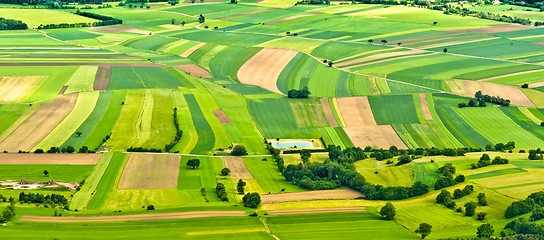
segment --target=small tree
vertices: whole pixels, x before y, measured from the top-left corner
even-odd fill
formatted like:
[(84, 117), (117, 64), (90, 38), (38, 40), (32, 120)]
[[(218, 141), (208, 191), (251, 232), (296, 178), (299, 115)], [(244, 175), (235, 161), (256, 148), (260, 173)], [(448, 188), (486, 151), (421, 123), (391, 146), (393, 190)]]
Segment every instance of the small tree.
[(189, 160), (188, 160), (186, 164), (188, 168), (189, 167), (190, 167), (194, 169), (199, 167), (200, 165), (200, 160), (198, 159), (191, 159)]
[(44, 170), (43, 173), (45, 177), (48, 177), (49, 173), (48, 170)]
[(372, 38), (371, 40), (370, 38), (367, 42), (370, 44), (374, 43), (373, 42)]
[(485, 193), (479, 193), (478, 196), (477, 195), (479, 205), (483, 206), (487, 206), (488, 202), (487, 204), (487, 201)]
[(200, 24), (204, 23), (205, 21), (205, 17), (201, 14), (200, 14), (198, 19)]
[(221, 175), (225, 176), (229, 175), (231, 171), (230, 170), (229, 168), (223, 168), (221, 171)]
[(79, 137), (83, 134), (82, 133), (81, 131), (77, 131), (75, 134), (76, 134), (78, 138)]
[(488, 239), (493, 235), (494, 231), (494, 229), (492, 225), (487, 223), (488, 224), (483, 224), (479, 227), (477, 229), (477, 237), (479, 238)]
[(381, 41), (382, 44), (387, 44), (387, 40), (383, 39)]
[(242, 195), (244, 194), (244, 187), (246, 186), (246, 182), (245, 182), (241, 179), (240, 178), (237, 184), (237, 192)]
[(243, 200), (244, 207), (257, 208), (261, 202), (261, 200), (260, 195), (256, 192), (252, 193), (248, 193), (245, 195), (244, 196), (242, 200)]
[(380, 215), (383, 217), (387, 220), (393, 220), (396, 214), (396, 210), (393, 204), (389, 202), (387, 202), (385, 206), (382, 207), (380, 211)]
[(477, 220), (483, 221), (487, 215), (487, 213), (485, 212), (480, 212), (478, 213), (477, 214)]
[(471, 201), (472, 202), (469, 202), (464, 205), (465, 207), (465, 216), (473, 216), (475, 214), (476, 208), (477, 207), (476, 203)]
[(415, 234), (416, 233), (421, 235), (421, 239), (423, 239), (431, 233), (432, 226), (430, 224), (426, 223), (420, 223), (419, 228), (415, 230)]
[(175, 25), (175, 19), (172, 19), (171, 22), (172, 25)]
[(433, 25), (436, 26), (438, 22), (436, 20), (435, 22), (434, 20)]
[(444, 53), (447, 53), (448, 51), (447, 47), (446, 49), (445, 47), (443, 50)]
[(184, 21), (181, 22), (182, 27), (187, 23)]
[(75, 148), (72, 146), (67, 146), (65, 150), (66, 150), (66, 153), (74, 153), (75, 152)]
[(248, 155), (248, 153), (246, 149), (243, 145), (236, 145), (233, 149), (231, 153), (231, 155), (236, 156), (241, 156)]
[(400, 47), (402, 43), (401, 42), (397, 42), (397, 45)]

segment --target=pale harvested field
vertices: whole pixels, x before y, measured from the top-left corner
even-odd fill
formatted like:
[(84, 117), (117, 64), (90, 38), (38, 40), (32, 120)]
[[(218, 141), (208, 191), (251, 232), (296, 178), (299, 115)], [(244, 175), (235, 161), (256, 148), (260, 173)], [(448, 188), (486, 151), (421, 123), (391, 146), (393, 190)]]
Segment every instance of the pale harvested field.
[(199, 66), (195, 64), (188, 64), (184, 65), (180, 65), (175, 67), (189, 74), (190, 75), (202, 78), (212, 78), (213, 76), (207, 71)]
[(354, 145), (359, 147), (374, 146), (383, 148), (387, 148), (393, 145), (402, 148), (407, 148), (403, 141), (399, 137), (390, 125), (377, 125), (373, 116), (372, 110), (367, 97), (350, 97), (348, 98), (337, 98), (338, 108), (344, 121), (345, 127), (344, 129), (346, 133), (352, 141)]
[(494, 25), (487, 27), (482, 28), (466, 29), (460, 30), (446, 31), (449, 32), (453, 33), (464, 32), (473, 32), (481, 34), (493, 33), (506, 32), (516, 31), (523, 30), (534, 29), (533, 27), (521, 25), (519, 24), (496, 24), (498, 25)]
[(544, 86), (544, 81), (540, 81), (542, 82), (537, 82), (529, 84), (529, 88), (535, 88)]
[(115, 25), (111, 26), (106, 26), (94, 27), (90, 28), (90, 30), (108, 33), (112, 33), (125, 32), (140, 34), (145, 35), (147, 35), (151, 32), (149, 31), (141, 30), (136, 28), (120, 25)]
[(344, 207), (340, 208), (312, 208), (304, 209), (282, 210), (271, 210), (267, 212), (270, 215), (288, 215), (309, 214), (329, 213), (348, 212), (364, 212), (366, 208), (362, 207)]
[(425, 52), (425, 53), (409, 55), (402, 56), (390, 58), (385, 59), (376, 61), (362, 63), (360, 64), (351, 65), (346, 67), (347, 69), (359, 67), (368, 65), (375, 64), (383, 63), (391, 61), (395, 61), (403, 59), (420, 57), (434, 55), (439, 54), (441, 53), (435, 52)]
[(320, 13), (315, 13), (311, 14), (300, 14), (292, 16), (291, 16), (277, 20), (265, 23), (268, 24), (274, 24), (288, 21), (292, 20), (309, 16), (317, 15)]
[(343, 62), (335, 64), (335, 66), (340, 67), (356, 64), (362, 63), (379, 59), (386, 58), (401, 56), (417, 54), (425, 53), (426, 51), (421, 50), (417, 49), (410, 49), (412, 50), (382, 53), (364, 57)]
[[(536, 69), (538, 70), (534, 70), (519, 72), (508, 74), (491, 77), (483, 79), (477, 80), (480, 81), (488, 81), (496, 79), (501, 78), (507, 77), (514, 76), (531, 73), (538, 72), (544, 72), (544, 69)], [(544, 76), (544, 73), (543, 74)]]
[(469, 81), (457, 80), (455, 81), (447, 81), (447, 83), (454, 94), (462, 95), (469, 97), (474, 97), (474, 94), (478, 91), (491, 96), (498, 96), (510, 100), (512, 105), (521, 106), (532, 107), (536, 107), (531, 101), (518, 87), (505, 85), (479, 81)]
[(276, 82), (280, 74), (286, 66), (298, 52), (293, 50), (277, 49), (272, 49), (264, 48), (245, 63), (239, 70), (237, 75), (241, 83), (258, 86), (278, 94), (283, 94), (278, 88)]
[(41, 82), (47, 78), (46, 76), (2, 76), (0, 79), (0, 103), (19, 101), (24, 99), (32, 94), (36, 88), (40, 86)]
[(320, 101), (322, 108), (328, 123), (330, 127), (338, 127), (338, 123), (337, 123), (331, 107), (327, 98), (321, 98)]
[(333, 190), (326, 190), (312, 191), (292, 193), (270, 194), (261, 196), (261, 203), (265, 204), (270, 203), (281, 202), (302, 201), (313, 200), (336, 199), (353, 199), (364, 196), (361, 193), (351, 189), (335, 189)]
[(30, 151), (35, 146), (65, 118), (74, 106), (78, 95), (76, 94), (62, 96), (56, 99), (51, 103), (45, 103), (26, 121), (21, 125), (8, 137), (0, 144), (0, 151), (16, 152), (20, 150), (25, 151)]
[(427, 96), (423, 93), (420, 93), (419, 96), (420, 102), (422, 109), (425, 120), (432, 120), (433, 118), (430, 112), (426, 97)]
[(192, 54), (195, 51), (206, 44), (207, 43), (200, 43), (188, 49), (179, 56), (184, 57), (185, 57), (185, 58)]
[(225, 124), (230, 124), (232, 123), (228, 117), (224, 112), (225, 111), (218, 109), (220, 110), (214, 110), (213, 113), (219, 121), (220, 123)]
[(110, 222), (133, 221), (146, 221), (157, 220), (180, 219), (215, 217), (245, 216), (247, 216), (244, 211), (192, 211), (190, 212), (175, 212), (163, 213), (141, 214), (110, 216), (68, 216), (64, 217), (42, 216), (32, 216), (26, 215), (21, 217), (21, 220), (27, 222), (62, 222), (66, 223), (75, 222)]
[(0, 164), (51, 164), (74, 165), (96, 165), (101, 157), (101, 154), (0, 154)]
[(253, 177), (252, 175), (247, 168), (241, 157), (237, 157), (231, 156), (233, 157), (222, 157), (223, 165), (231, 171), (230, 174), (233, 179), (252, 179)]
[(466, 43), (470, 43), (484, 41), (493, 40), (499, 38), (497, 37), (485, 37), (481, 38), (467, 39), (452, 41), (448, 42), (444, 42), (420, 46), (417, 48), (426, 49), (440, 47), (454, 45)]
[(118, 187), (121, 189), (157, 189), (176, 188), (178, 184), (178, 178), (180, 163), (180, 157), (175, 155), (155, 154), (132, 154), (126, 165), (121, 176)]
[(111, 66), (109, 65), (100, 65), (96, 74), (95, 79), (93, 86), (94, 91), (95, 90), (106, 90), (109, 84), (109, 83), (111, 76)]

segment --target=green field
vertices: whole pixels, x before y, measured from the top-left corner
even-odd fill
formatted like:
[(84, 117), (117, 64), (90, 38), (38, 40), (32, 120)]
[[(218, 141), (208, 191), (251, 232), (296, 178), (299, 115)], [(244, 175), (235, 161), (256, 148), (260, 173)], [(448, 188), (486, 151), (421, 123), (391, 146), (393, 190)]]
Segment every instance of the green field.
[[(78, 1), (61, 5), (0, 4), (0, 17), (26, 22), (28, 30), (0, 30), (0, 152), (26, 142), (26, 136), (43, 136), (32, 149), (76, 150), (71, 156), (76, 161), (83, 146), (102, 155), (97, 165), (26, 164), (24, 152), (14, 164), (10, 154), (0, 155), (0, 180), (85, 182), (81, 189), (66, 191), (28, 190), (33, 193), (64, 195), (68, 200), (67, 206), (54, 206), (49, 203), (18, 204), (19, 191), (0, 186), (0, 195), (14, 198), (17, 216), (3, 227), (2, 237), (8, 239), (320, 239), (418, 239), (415, 229), (424, 221), (434, 226), (427, 239), (476, 238), (476, 229), (485, 222), (492, 225), (497, 238), (511, 219), (504, 218), (505, 209), (512, 203), (544, 188), (544, 162), (527, 160), (529, 149), (544, 148), (544, 93), (542, 85), (544, 68), (544, 28), (443, 13), (437, 1), (429, 9), (411, 1), (401, 5), (368, 4), (332, 1), (331, 5), (307, 4), (293, 0), (209, 1), (104, 3), (103, 7)], [(477, 207), (476, 212), (487, 212), (484, 222), (436, 203), (438, 169), (449, 162), (456, 168), (454, 176), (465, 175), (465, 181), (443, 189), (453, 192), (473, 184), (474, 192), (455, 200), (458, 208), (485, 192), (489, 205)], [(353, 160), (348, 152), (337, 160), (327, 152), (314, 152), (305, 164), (300, 154), (283, 148), (275, 158), (266, 146), (268, 139), (322, 141), (325, 146), (361, 147), (369, 158)], [(510, 163), (474, 168), (483, 152), (466, 153), (453, 157), (435, 155), (436, 149), (479, 148), (514, 141), (512, 152), (486, 151), (492, 159), (499, 155)], [(463, 8), (512, 17), (544, 21), (539, 9), (505, 4), (463, 3)], [(77, 10), (123, 19), (123, 24), (80, 28), (37, 29), (38, 25), (100, 21), (72, 14)], [(417, 150), (411, 162), (397, 166), (398, 156), (377, 161), (368, 145), (396, 152), (389, 144), (400, 140), (407, 148)], [(468, 103), (478, 89), (493, 96), (514, 98), (509, 106), (459, 107), (459, 103)], [(78, 96), (74, 105), (63, 119), (53, 119), (61, 105), (50, 108), (43, 105), (70, 93)], [(365, 180), (360, 200), (345, 197), (349, 174), (360, 173)], [(243, 195), (236, 192), (239, 178), (246, 182), (243, 193), (258, 192), (263, 201), (256, 209), (244, 207)], [(258, 57), (262, 49), (289, 49), (294, 57), (287, 62)], [(384, 221), (378, 211), (388, 201), (396, 207), (395, 221)], [(152, 187), (124, 188), (128, 176), (143, 182), (161, 181)], [(409, 187), (419, 181), (429, 186), (430, 192), (414, 197)], [(309, 87), (309, 99), (288, 98), (288, 91)], [(237, 144), (245, 147), (248, 156), (226, 158)], [(222, 201), (215, 190), (218, 183), (224, 183), (229, 201)], [(371, 191), (382, 191), (379, 199), (402, 196), (400, 200), (369, 200)], [(31, 223), (32, 216), (51, 217), (56, 213), (62, 216)], [(315, 192), (307, 189), (329, 189), (335, 185), (341, 191)], [(200, 159), (199, 167), (187, 167), (188, 160)], [(295, 166), (300, 165), (293, 182), (287, 181)], [(280, 157), (288, 171), (279, 172), (277, 162)], [(251, 85), (240, 82), (239, 76), (250, 76)], [(250, 59), (255, 72), (244, 72)], [(520, 97), (506, 91), (519, 87)], [(231, 174), (221, 175), (221, 170), (228, 166)], [(40, 125), (55, 127), (44, 133)], [(0, 202), (1, 211), (10, 203)], [(210, 216), (218, 210), (224, 216)], [(90, 216), (91, 222), (78, 221)], [(369, 104), (357, 105), (367, 98)], [(137, 155), (126, 151), (144, 151)]]

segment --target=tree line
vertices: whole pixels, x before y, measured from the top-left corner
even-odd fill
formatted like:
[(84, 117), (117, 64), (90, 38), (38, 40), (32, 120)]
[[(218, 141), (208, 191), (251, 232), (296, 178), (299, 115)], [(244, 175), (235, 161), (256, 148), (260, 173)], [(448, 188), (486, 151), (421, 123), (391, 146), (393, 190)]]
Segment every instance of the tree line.
[(176, 130), (176, 134), (173, 140), (169, 143), (165, 145), (164, 150), (166, 152), (168, 152), (180, 141), (183, 134), (183, 131), (180, 129), (177, 114), (177, 108), (174, 108), (173, 111), (173, 122)]
[(19, 202), (24, 203), (47, 203), (59, 205), (67, 205), (68, 203), (68, 199), (62, 195), (56, 194), (51, 194), (45, 195), (38, 193), (30, 193), (24, 194), (26, 193), (22, 192), (19, 195)]
[(74, 28), (89, 27), (106, 26), (111, 25), (122, 24), (124, 20), (94, 13), (80, 11), (79, 8), (74, 14), (99, 20), (101, 21), (90, 23), (70, 23), (48, 24), (44, 24), (46, 25), (40, 24), (37, 29), (47, 29), (68, 28)]
[(310, 92), (308, 87), (304, 87), (304, 88), (300, 90), (294, 89), (289, 90), (288, 93), (288, 98), (307, 98), (310, 96), (311, 92)]
[(28, 25), (19, 20), (8, 19), (0, 17), (0, 30), (23, 30), (28, 29)]
[(497, 156), (491, 161), (490, 157), (488, 154), (484, 153), (480, 158), (477, 164), (471, 164), (471, 169), (475, 169), (485, 167), (490, 165), (494, 165), (507, 164), (509, 163), (508, 159)]
[(510, 218), (528, 213), (532, 211), (537, 208), (540, 208), (544, 206), (544, 191), (539, 191), (541, 192), (536, 192), (529, 195), (526, 199), (514, 202), (509, 206), (507, 208), (505, 212), (505, 216), (506, 218)]

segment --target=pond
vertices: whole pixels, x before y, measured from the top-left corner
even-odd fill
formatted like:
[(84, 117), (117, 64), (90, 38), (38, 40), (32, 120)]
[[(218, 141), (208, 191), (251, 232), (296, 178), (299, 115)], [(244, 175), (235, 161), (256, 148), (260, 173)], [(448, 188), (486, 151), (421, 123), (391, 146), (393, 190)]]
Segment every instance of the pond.
[(293, 148), (298, 148), (313, 149), (314, 147), (312, 143), (308, 141), (302, 141), (298, 140), (296, 141), (270, 141), (272, 147), (280, 149)]

